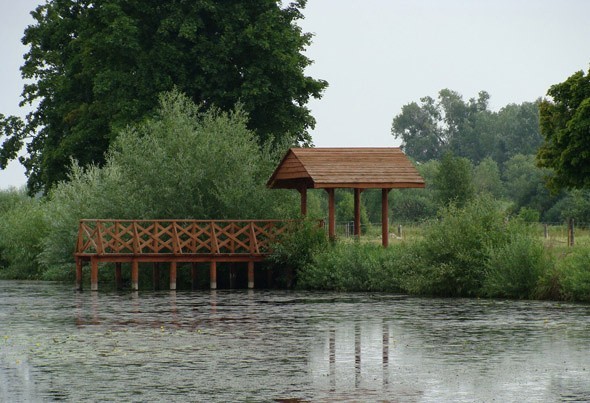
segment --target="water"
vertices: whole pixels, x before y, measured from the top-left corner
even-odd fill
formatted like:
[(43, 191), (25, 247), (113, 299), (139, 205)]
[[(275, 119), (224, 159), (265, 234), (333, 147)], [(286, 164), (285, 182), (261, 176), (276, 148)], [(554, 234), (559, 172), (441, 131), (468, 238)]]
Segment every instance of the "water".
[(477, 401), (590, 401), (590, 305), (538, 302), (414, 298), (384, 294), (350, 294), (273, 291), (229, 291), (109, 293), (73, 292), (71, 287), (48, 283), (0, 282), (0, 402), (89, 401), (389, 401), (404, 402)]

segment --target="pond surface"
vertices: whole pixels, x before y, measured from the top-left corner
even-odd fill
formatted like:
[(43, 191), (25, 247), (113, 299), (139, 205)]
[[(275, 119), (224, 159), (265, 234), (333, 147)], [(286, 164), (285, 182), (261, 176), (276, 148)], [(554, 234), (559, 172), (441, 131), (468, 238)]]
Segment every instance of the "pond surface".
[(590, 401), (590, 306), (565, 303), (451, 299), (427, 299), (385, 294), (350, 294), (277, 291), (171, 291), (128, 293), (91, 292), (75, 293), (69, 285), (0, 281), (0, 402), (89, 401), (375, 401), (428, 402), (453, 401)]

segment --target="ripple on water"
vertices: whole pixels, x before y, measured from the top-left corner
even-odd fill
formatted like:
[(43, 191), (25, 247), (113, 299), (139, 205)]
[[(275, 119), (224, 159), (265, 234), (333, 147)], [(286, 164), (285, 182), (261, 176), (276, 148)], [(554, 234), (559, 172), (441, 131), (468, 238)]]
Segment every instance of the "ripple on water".
[(350, 294), (273, 291), (229, 291), (109, 293), (75, 293), (66, 285), (1, 281), (0, 288), (0, 401), (91, 401), (107, 399), (119, 401), (224, 401), (246, 400), (307, 401), (360, 401), (364, 400), (423, 401), (533, 401), (582, 401), (590, 399), (590, 308), (586, 305), (543, 302), (413, 298), (386, 294)]

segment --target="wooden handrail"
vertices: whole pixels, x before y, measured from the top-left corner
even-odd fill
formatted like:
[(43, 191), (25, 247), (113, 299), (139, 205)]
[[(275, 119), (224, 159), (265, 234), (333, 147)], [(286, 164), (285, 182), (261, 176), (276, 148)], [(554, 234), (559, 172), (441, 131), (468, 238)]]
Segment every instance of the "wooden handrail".
[(269, 253), (272, 242), (284, 232), (291, 220), (138, 220), (82, 219), (79, 224), (78, 239), (76, 245), (76, 256), (99, 255), (129, 255), (133, 256), (150, 255), (184, 255), (188, 254), (209, 255), (264, 255)]

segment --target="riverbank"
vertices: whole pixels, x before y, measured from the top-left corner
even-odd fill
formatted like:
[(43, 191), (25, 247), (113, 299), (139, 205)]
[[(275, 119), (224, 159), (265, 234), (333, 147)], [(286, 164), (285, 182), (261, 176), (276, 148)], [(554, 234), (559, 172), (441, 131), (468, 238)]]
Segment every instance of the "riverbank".
[[(314, 228), (304, 228), (279, 250), (274, 260), (297, 267), (299, 288), (317, 290), (399, 292), (424, 296), (567, 300), (572, 301), (590, 301), (590, 271), (587, 263), (590, 258), (590, 246), (585, 244), (569, 247), (545, 244), (531, 225), (517, 219), (507, 220), (504, 212), (498, 204), (486, 198), (472, 200), (462, 209), (452, 206), (442, 211), (439, 219), (424, 227), (421, 236), (404, 242), (397, 242), (385, 249), (375, 244), (350, 241), (323, 242), (313, 234)], [(316, 244), (310, 245), (309, 239), (317, 239)]]

